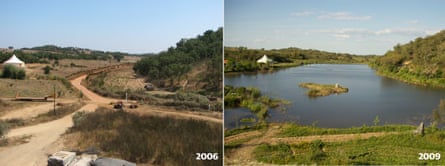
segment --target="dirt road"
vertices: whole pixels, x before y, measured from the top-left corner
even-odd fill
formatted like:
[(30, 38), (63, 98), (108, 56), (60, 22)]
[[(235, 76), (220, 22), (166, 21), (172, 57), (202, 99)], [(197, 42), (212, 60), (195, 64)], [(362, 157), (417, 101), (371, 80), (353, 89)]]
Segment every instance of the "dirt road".
[(81, 85), (81, 81), (87, 77), (87, 75), (82, 75), (84, 76), (81, 76), (72, 80), (71, 79), (71, 84), (76, 88), (80, 90), (85, 97), (89, 99), (95, 103), (105, 104), (109, 104), (110, 102), (114, 102), (118, 101), (116, 99), (106, 98), (99, 95), (89, 90), (85, 87)]
[[(53, 109), (54, 107), (54, 103), (52, 102), (46, 102), (34, 106), (24, 107), (26, 108), (21, 108), (10, 111), (7, 113), (1, 116), (0, 119), (11, 119), (15, 118), (28, 119), (47, 112)], [(73, 103), (77, 100), (69, 99), (57, 99), (56, 102), (59, 103), (67, 104), (68, 103)], [(59, 106), (56, 106), (56, 108), (59, 108)]]
[[(56, 141), (68, 128), (72, 126), (72, 121), (71, 114), (60, 119), (49, 122), (31, 126), (11, 130), (6, 137), (10, 137), (26, 135), (32, 135), (31, 140), (27, 143), (9, 147), (2, 148), (0, 151), (0, 161), (1, 165), (22, 166), (45, 166), (47, 158), (46, 153), (44, 149), (52, 145), (52, 143)], [(94, 104), (87, 104), (78, 110), (93, 111), (98, 107)]]
[[(139, 113), (152, 115), (159, 116), (171, 116), (179, 118), (195, 119), (219, 123), (222, 123), (222, 118), (217, 118), (200, 115), (194, 113), (186, 112), (179, 112), (172, 109), (154, 106), (145, 106), (140, 109), (134, 110), (128, 110), (131, 112), (137, 112)], [(71, 81), (71, 84), (78, 89), (84, 94), (84, 96), (91, 100), (93, 103), (104, 104), (109, 104), (110, 102), (114, 102), (118, 101), (118, 99), (106, 98), (99, 95), (91, 91), (80, 84), (82, 80), (86, 78), (86, 74)], [(128, 101), (131, 102), (136, 102), (134, 101)], [(137, 111), (139, 110), (144, 110), (142, 111)]]
[[(74, 113), (57, 120), (26, 127), (14, 129), (9, 132), (6, 137), (13, 137), (27, 135), (32, 135), (32, 136), (28, 143), (12, 146), (0, 148), (0, 165), (23, 166), (45, 166), (48, 153), (46, 149), (50, 149), (53, 145), (68, 128), (72, 126), (72, 116)], [(84, 96), (91, 100), (88, 103), (77, 111), (95, 111), (98, 105), (107, 105), (111, 102), (114, 102), (118, 100), (103, 97), (98, 95), (84, 87), (79, 83), (86, 78), (86, 74), (71, 81), (71, 84), (82, 92)], [(194, 114), (188, 113), (178, 112), (158, 107), (152, 107), (147, 111), (142, 111), (145, 113), (157, 116), (171, 116), (181, 118), (186, 118), (202, 120), (211, 122), (222, 123), (222, 119)], [(50, 104), (41, 105), (42, 109), (38, 112), (44, 111)], [(16, 113), (11, 113), (10, 117), (20, 116)], [(36, 113), (30, 113), (30, 117)]]

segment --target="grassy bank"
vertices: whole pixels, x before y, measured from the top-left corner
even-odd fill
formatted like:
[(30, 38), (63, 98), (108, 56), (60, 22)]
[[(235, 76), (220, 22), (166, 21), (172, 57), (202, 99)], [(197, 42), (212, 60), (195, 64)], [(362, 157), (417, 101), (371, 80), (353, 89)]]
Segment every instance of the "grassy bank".
[[(79, 134), (80, 139), (74, 139), (74, 144), (72, 148), (79, 148), (84, 149), (90, 147), (98, 147), (104, 156), (121, 158), (130, 161), (140, 163), (147, 163), (155, 165), (222, 165), (222, 144), (222, 129), (221, 124), (211, 123), (203, 121), (182, 119), (177, 119), (170, 117), (143, 116), (121, 111), (115, 111), (99, 108), (96, 112), (90, 113), (79, 113), (73, 117), (74, 127), (70, 130), (68, 134)], [(200, 161), (196, 160), (196, 153), (201, 152), (218, 153), (220, 158), (216, 161)]]
[(257, 116), (260, 121), (264, 121), (267, 116), (268, 108), (275, 108), (280, 106), (280, 105), (289, 103), (290, 102), (280, 99), (272, 99), (267, 96), (261, 95), (261, 91), (259, 89), (251, 87), (234, 87), (227, 84), (224, 88), (224, 104), (225, 108), (244, 107), (248, 108), (249, 110)]
[(345, 134), (354, 134), (374, 132), (398, 132), (411, 131), (415, 130), (416, 126), (404, 125), (394, 125), (372, 126), (367, 126), (365, 125), (360, 127), (342, 128), (323, 128), (312, 126), (302, 126), (294, 124), (286, 124), (278, 135), (278, 136), (283, 137), (309, 136), (312, 135), (322, 135)]
[(299, 86), (302, 87), (307, 88), (310, 90), (306, 94), (310, 97), (316, 97), (327, 96), (335, 93), (336, 94), (345, 93), (349, 91), (349, 89), (341, 86), (337, 84), (326, 84), (308, 83), (300, 83)]
[(419, 153), (437, 153), (444, 154), (445, 152), (443, 141), (445, 141), (445, 131), (435, 131), (437, 132), (427, 134), (423, 137), (414, 135), (410, 132), (392, 135), (388, 135), (379, 137), (372, 137), (368, 139), (359, 139), (342, 142), (323, 142), (319, 140), (315, 140), (311, 142), (298, 144), (286, 144), (282, 143), (277, 145), (266, 144), (262, 144), (256, 147), (254, 151), (255, 159), (260, 162), (275, 164), (305, 164), (338, 165), (388, 165), (405, 165), (407, 164), (412, 165), (443, 164), (443, 159), (439, 160), (419, 160)]
[(387, 71), (381, 70), (382, 71), (377, 71), (377, 73), (378, 75), (394, 79), (407, 83), (421, 86), (434, 87), (441, 88), (445, 88), (445, 78), (429, 78), (425, 76), (420, 75), (416, 75), (404, 72), (399, 72), (395, 73)]
[[(426, 127), (424, 136), (413, 134), (417, 126), (401, 125), (368, 126), (345, 128), (322, 128), (311, 126), (303, 126), (292, 124), (283, 124), (275, 123), (273, 124), (235, 129), (225, 131), (225, 137), (233, 136), (230, 142), (225, 144), (226, 152), (228, 156), (240, 149), (254, 146), (254, 150), (250, 151), (252, 159), (263, 164), (292, 165), (401, 165), (437, 165), (443, 164), (443, 158), (439, 160), (419, 160), (419, 153), (445, 154), (445, 150), (443, 142), (445, 141), (445, 131), (437, 128)], [(295, 139), (312, 135), (312, 140), (290, 143), (286, 143), (282, 142), (274, 143), (267, 141), (267, 138), (278, 140)], [(331, 134), (334, 139), (339, 134), (353, 134), (350, 139), (344, 140), (340, 139), (328, 141), (322, 141), (322, 134), (325, 139)], [(392, 132), (386, 134), (365, 138), (359, 136), (368, 132)], [(250, 143), (256, 139), (262, 140), (262, 143), (253, 145)], [(261, 136), (248, 133), (253, 131), (259, 131)]]

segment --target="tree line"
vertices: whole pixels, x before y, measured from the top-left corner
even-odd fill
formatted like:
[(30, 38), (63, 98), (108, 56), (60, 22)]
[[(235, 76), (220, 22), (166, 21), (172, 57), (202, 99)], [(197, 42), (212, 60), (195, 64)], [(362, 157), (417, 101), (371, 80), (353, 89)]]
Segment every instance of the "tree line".
[(373, 55), (362, 56), (345, 53), (336, 53), (311, 49), (304, 49), (293, 47), (281, 49), (273, 49), (269, 50), (263, 49), (251, 49), (244, 47), (224, 47), (224, 57), (226, 62), (225, 67), (225, 72), (242, 71), (256, 71), (261, 67), (255, 62), (264, 55), (266, 55), (270, 58), (277, 63), (366, 63), (375, 56)]
[(0, 62), (6, 61), (8, 59), (14, 54), (20, 59), (26, 63), (49, 63), (49, 60), (74, 59), (99, 60), (107, 60), (114, 59), (118, 61), (131, 54), (119, 52), (110, 52), (86, 49), (82, 48), (70, 47), (60, 47), (52, 45), (47, 45), (43, 46), (29, 48), (24, 48), (15, 50), (11, 52), (0, 52)]

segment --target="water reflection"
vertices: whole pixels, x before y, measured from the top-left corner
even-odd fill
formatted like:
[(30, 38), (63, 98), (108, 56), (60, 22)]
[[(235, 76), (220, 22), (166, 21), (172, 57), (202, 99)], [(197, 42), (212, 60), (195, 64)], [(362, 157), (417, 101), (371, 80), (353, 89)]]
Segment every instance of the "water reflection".
[[(381, 124), (389, 123), (406, 124), (417, 124), (423, 121), (428, 124), (426, 118), (438, 104), (440, 99), (445, 97), (445, 91), (441, 89), (428, 88), (415, 86), (391, 79), (377, 76), (374, 71), (365, 65), (340, 65), (316, 64), (299, 67), (290, 68), (272, 73), (242, 74), (225, 76), (225, 84), (237, 86), (251, 86), (260, 88), (265, 95), (281, 98), (292, 102), (286, 112), (270, 111), (270, 117), (267, 121), (276, 122), (290, 121), (305, 125), (309, 125), (318, 120), (318, 125), (322, 127), (343, 127), (360, 126), (364, 124), (371, 125), (375, 117), (379, 116)], [(308, 98), (305, 94), (307, 89), (302, 88), (297, 85), (302, 82), (312, 82), (328, 84), (333, 84), (338, 83), (342, 86), (349, 88), (349, 92), (344, 94), (327, 96), (314, 99)], [(226, 109), (225, 116), (230, 116), (232, 119), (225, 118), (225, 128), (234, 128), (235, 121), (240, 120), (240, 118), (234, 118), (244, 114), (249, 110), (245, 109), (243, 113), (241, 113), (235, 109)]]

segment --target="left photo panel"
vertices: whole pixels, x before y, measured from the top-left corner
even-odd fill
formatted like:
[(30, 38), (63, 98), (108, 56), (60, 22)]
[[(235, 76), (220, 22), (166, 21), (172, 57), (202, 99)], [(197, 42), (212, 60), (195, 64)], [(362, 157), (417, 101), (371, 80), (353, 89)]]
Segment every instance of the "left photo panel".
[(66, 2), (46, 0), (40, 1), (19, 1), (7, 0), (2, 2), (0, 37), (0, 165), (23, 166), (50, 166), (175, 165), (223, 165), (223, 91), (223, 1), (194, 0), (190, 1), (163, 1), (159, 0), (141, 1), (74, 1)]

